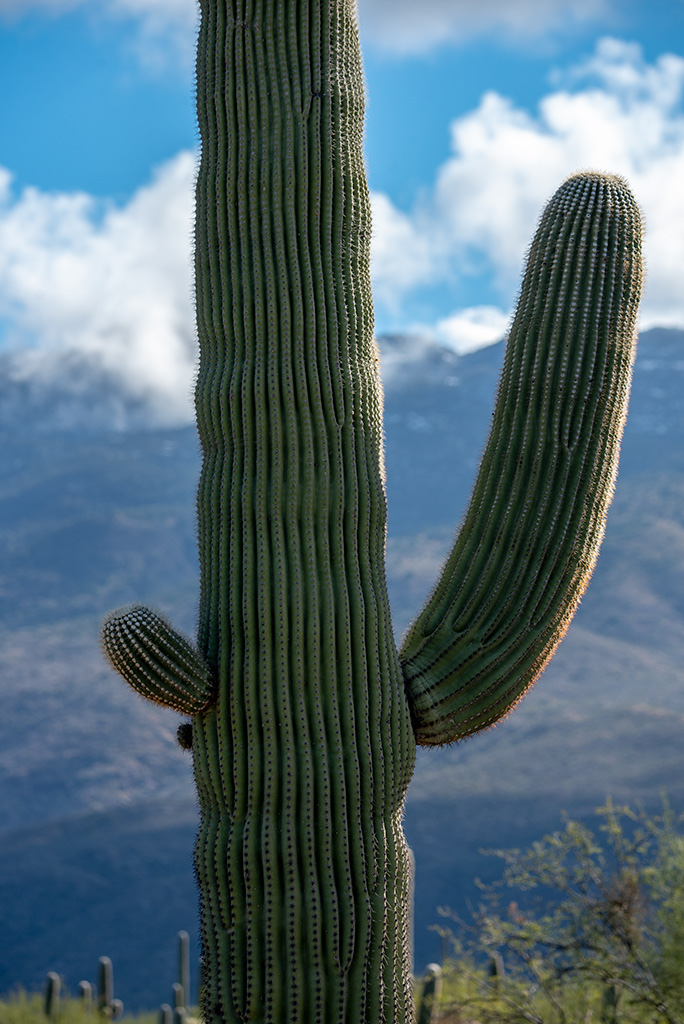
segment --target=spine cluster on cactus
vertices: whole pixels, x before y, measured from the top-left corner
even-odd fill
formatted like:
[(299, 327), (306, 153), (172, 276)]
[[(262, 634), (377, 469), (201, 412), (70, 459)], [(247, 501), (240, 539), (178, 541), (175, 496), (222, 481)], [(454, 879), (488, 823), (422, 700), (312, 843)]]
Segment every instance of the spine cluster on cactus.
[(398, 652), (393, 639), (384, 565), (386, 513), (383, 484), (381, 398), (369, 282), (370, 218), (362, 155), (364, 95), (353, 0), (203, 0), (196, 74), (202, 153), (197, 183), (196, 293), (200, 359), (195, 405), (204, 462), (197, 495), (201, 577), (197, 648), (157, 615), (137, 605), (107, 618), (102, 639), (110, 660), (140, 694), (194, 718), (181, 737), (192, 748), (201, 816), (194, 858), (200, 887), (204, 970), (202, 1006), (205, 1023), (402, 1024), (413, 1017), (410, 935), (411, 866), (400, 820), (418, 743), (446, 743), (486, 727), (507, 713), (535, 678), (565, 630), (594, 562), (613, 485), (629, 383), (640, 281), (640, 230), (637, 207), (621, 179), (588, 173), (569, 179), (551, 201), (535, 237), (508, 348), (493, 426), (464, 526), (432, 596)]

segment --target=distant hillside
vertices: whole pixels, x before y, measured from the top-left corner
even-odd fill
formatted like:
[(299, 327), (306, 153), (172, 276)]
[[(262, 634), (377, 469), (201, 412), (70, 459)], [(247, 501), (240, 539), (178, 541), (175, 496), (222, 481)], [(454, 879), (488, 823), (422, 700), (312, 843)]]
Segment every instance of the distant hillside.
[[(192, 632), (198, 587), (193, 504), (199, 463), (194, 429), (154, 430), (140, 408), (116, 420), (127, 431), (110, 430), (106, 409), (128, 409), (124, 395), (98, 405), (105, 384), (83, 374), (81, 398), (44, 388), (27, 393), (9, 372), (0, 378), (0, 437), (5, 468), (0, 483), (0, 670), (5, 698), (0, 727), (0, 888), (4, 925), (0, 940), (0, 992), (18, 983), (36, 987), (48, 969), (62, 971), (72, 987), (93, 973), (100, 954), (114, 957), (118, 995), (132, 1008), (168, 1000), (175, 973), (175, 931), (195, 928), (196, 911), (191, 859), (196, 808), (189, 763), (175, 743), (176, 716), (144, 704), (105, 667), (97, 646), (100, 615), (118, 604), (139, 599), (165, 609), (180, 626)], [(453, 749), (422, 752), (407, 804), (407, 832), (417, 858), (416, 962), (419, 968), (438, 955), (438, 940), (428, 929), (441, 902), (456, 906), (472, 893), (473, 874), (497, 870), (477, 849), (525, 843), (559, 824), (561, 810), (585, 816), (610, 793), (617, 799), (657, 804), (662, 788), (684, 809), (684, 331), (655, 330), (641, 337), (620, 477), (599, 567), (570, 632), (537, 688), (500, 727)], [(500, 345), (464, 357), (408, 338), (382, 340), (386, 385), (386, 457), (389, 510), (388, 573), (396, 630), (400, 633), (423, 602), (463, 511), (485, 440), (502, 352)]]

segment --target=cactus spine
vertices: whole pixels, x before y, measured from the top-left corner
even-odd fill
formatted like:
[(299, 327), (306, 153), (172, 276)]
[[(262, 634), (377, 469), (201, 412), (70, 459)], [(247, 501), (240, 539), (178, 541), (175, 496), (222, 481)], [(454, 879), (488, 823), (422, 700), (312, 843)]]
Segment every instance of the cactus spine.
[(198, 501), (201, 590), (197, 649), (159, 617), (135, 607), (109, 617), (103, 629), (103, 645), (114, 665), (141, 694), (193, 717), (192, 730), (182, 729), (183, 744), (192, 746), (201, 817), (194, 859), (200, 887), (204, 968), (202, 1015), (209, 1022), (403, 1024), (414, 1017), (410, 954), (410, 862), (401, 824), (404, 797), (414, 766), (415, 741), (442, 744), (494, 723), (520, 698), (558, 642), (593, 564), (613, 483), (629, 382), (640, 275), (638, 212), (621, 180), (589, 174), (565, 183), (542, 221), (530, 255), (490, 439), (466, 523), (438, 587), (398, 654), (393, 640), (384, 568), (386, 510), (383, 485), (381, 403), (369, 284), (369, 205), (362, 160), (363, 86), (353, 0), (203, 0), (196, 75), (202, 156), (197, 185), (196, 290), (200, 359), (195, 405), (203, 455)]

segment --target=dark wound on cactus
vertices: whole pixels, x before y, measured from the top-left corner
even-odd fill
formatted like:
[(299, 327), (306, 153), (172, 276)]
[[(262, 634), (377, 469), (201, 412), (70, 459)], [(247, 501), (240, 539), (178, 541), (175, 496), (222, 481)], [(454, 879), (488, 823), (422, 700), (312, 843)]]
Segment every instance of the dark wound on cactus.
[(353, 0), (202, 0), (197, 67), (197, 100), (202, 152), (197, 182), (195, 257), (199, 366), (195, 403), (203, 460), (197, 503), (201, 576), (198, 651), (156, 615), (138, 607), (109, 617), (102, 632), (107, 656), (139, 693), (189, 715), (201, 817), (194, 857), (200, 889), (204, 979), (201, 1001), (205, 1024), (407, 1024), (413, 1017), (410, 935), (411, 865), (401, 825), (404, 797), (414, 766), (415, 742), (440, 743), (489, 725), (517, 700), (562, 632), (591, 567), (614, 475), (627, 388), (638, 289), (640, 228), (630, 196), (617, 180), (588, 174), (560, 191), (533, 244), (502, 380), (492, 433), (466, 522), (434, 595), (408, 636), (400, 658), (393, 640), (384, 564), (386, 514), (382, 462), (381, 399), (369, 282), (370, 211), (362, 157), (364, 95)]
[(177, 741), (182, 750), (190, 750), (192, 747), (192, 722), (183, 722), (178, 726), (177, 733)]

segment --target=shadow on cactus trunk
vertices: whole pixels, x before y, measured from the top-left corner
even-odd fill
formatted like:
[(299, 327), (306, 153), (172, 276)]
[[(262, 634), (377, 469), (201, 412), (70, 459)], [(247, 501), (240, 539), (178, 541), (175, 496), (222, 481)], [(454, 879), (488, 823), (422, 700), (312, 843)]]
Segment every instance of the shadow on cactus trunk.
[(112, 663), (141, 695), (193, 718), (181, 728), (182, 745), (192, 748), (201, 815), (194, 860), (200, 888), (204, 969), (203, 1015), (208, 1022), (408, 1022), (414, 1014), (410, 954), (410, 861), (400, 822), (418, 744), (446, 744), (488, 727), (507, 714), (542, 670), (564, 633), (594, 567), (614, 482), (629, 389), (641, 275), (639, 210), (621, 178), (586, 172), (568, 179), (550, 201), (534, 238), (510, 335), (492, 428), (468, 512), (440, 579), (398, 653), (393, 638), (384, 567), (386, 513), (382, 459), (382, 409), (369, 280), (370, 213), (362, 157), (364, 95), (352, 0), (246, 4), (231, 0), (203, 0), (196, 73), (202, 152), (197, 184), (196, 295), (200, 359), (195, 401), (203, 464), (197, 499), (201, 586), (197, 644), (181, 637), (163, 617), (140, 606), (115, 611), (102, 626), (103, 647)]

